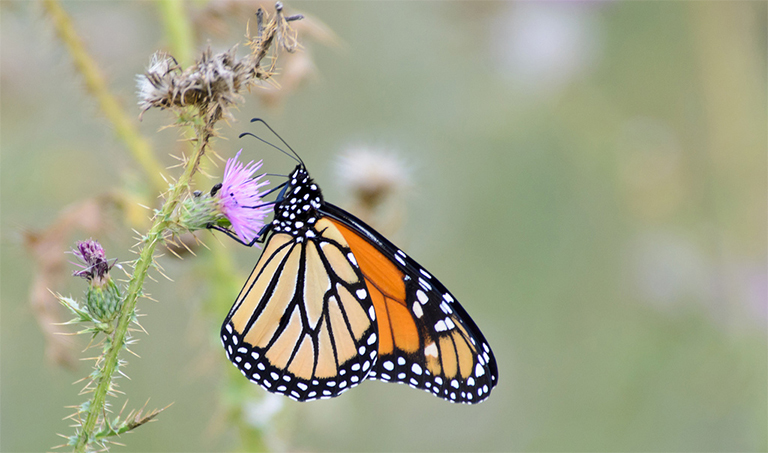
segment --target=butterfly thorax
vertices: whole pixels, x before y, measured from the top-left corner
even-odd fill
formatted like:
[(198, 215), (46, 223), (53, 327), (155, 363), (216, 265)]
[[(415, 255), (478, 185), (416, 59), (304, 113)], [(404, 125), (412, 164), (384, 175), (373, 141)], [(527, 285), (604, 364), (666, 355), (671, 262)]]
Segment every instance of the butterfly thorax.
[(319, 188), (309, 176), (308, 172), (300, 165), (291, 173), (289, 181), (281, 195), (281, 199), (275, 207), (275, 213), (272, 225), (274, 232), (280, 232), (289, 234), (293, 236), (306, 236), (306, 232), (314, 225), (318, 217), (318, 211), (323, 201), (323, 197)]

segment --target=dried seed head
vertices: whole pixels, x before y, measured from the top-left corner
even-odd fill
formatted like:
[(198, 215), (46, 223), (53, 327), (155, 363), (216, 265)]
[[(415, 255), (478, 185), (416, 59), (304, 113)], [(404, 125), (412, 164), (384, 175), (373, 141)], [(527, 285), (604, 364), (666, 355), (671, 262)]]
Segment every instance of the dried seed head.
[(145, 74), (136, 76), (138, 101), (142, 113), (152, 107), (167, 108), (174, 105), (174, 99), (179, 94), (176, 88), (181, 71), (174, 58), (163, 52), (157, 52), (151, 58), (150, 64)]
[[(139, 104), (143, 112), (154, 107), (162, 109), (194, 106), (206, 115), (206, 122), (210, 123), (229, 115), (229, 108), (242, 100), (241, 93), (259, 80), (267, 80), (274, 75), (278, 49), (293, 52), (299, 47), (296, 31), (290, 26), (290, 22), (302, 18), (298, 16), (284, 17), (281, 4), (277, 4), (276, 13), (265, 25), (263, 13), (258, 22), (256, 37), (248, 37), (249, 54), (238, 60), (235, 53), (236, 46), (225, 52), (213, 54), (210, 47), (203, 53), (196, 63), (182, 72), (174, 59), (163, 53), (154, 54), (146, 73), (137, 77)], [(265, 68), (260, 65), (266, 56), (272, 47), (269, 67)]]

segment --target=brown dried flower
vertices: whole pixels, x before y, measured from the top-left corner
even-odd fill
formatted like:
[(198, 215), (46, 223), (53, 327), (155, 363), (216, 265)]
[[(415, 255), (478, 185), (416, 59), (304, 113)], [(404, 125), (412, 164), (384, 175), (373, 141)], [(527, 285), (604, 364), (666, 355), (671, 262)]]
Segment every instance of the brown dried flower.
[[(279, 83), (264, 84), (254, 94), (259, 97), (261, 102), (267, 106), (278, 106), (284, 98), (299, 88), (315, 74), (316, 70), (311, 49), (307, 42), (317, 43), (332, 47), (344, 47), (341, 39), (324, 23), (318, 18), (306, 14), (301, 21), (290, 22), (292, 29), (302, 37), (301, 52), (285, 53), (280, 56), (280, 65), (279, 74), (272, 81), (279, 79)], [(231, 27), (230, 23), (232, 19), (241, 17), (252, 12), (255, 7), (253, 2), (246, 2), (235, 0), (219, 0), (206, 3), (204, 7), (196, 12), (193, 19), (196, 32), (215, 35), (221, 37), (226, 36)], [(264, 1), (258, 1), (254, 4), (264, 7), (270, 2)]]
[[(265, 12), (260, 8), (257, 13), (257, 35), (252, 37), (248, 34), (247, 44), (251, 52), (239, 60), (235, 54), (237, 45), (225, 52), (214, 54), (210, 48), (205, 51), (194, 65), (183, 71), (172, 56), (162, 53), (155, 54), (146, 73), (137, 77), (139, 103), (142, 113), (153, 107), (164, 109), (178, 107), (194, 106), (205, 114), (207, 123), (212, 123), (228, 114), (229, 108), (242, 100), (240, 93), (260, 80), (268, 80), (274, 75), (277, 53), (281, 50), (291, 53), (298, 49), (297, 32), (289, 25), (292, 21), (302, 19), (300, 15), (285, 17), (282, 5), (279, 1), (275, 6), (276, 14), (265, 24)], [(268, 53), (271, 47), (274, 54), (268, 67), (263, 67), (261, 63)]]

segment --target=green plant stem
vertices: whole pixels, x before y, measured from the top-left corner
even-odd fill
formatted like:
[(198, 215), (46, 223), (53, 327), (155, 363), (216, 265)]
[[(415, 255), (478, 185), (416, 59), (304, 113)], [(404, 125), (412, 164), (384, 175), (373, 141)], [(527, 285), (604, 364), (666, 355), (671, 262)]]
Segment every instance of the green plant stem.
[(171, 188), (165, 202), (156, 215), (149, 232), (143, 240), (144, 245), (140, 253), (128, 285), (128, 289), (120, 311), (111, 343), (104, 357), (104, 362), (98, 383), (81, 430), (79, 432), (74, 452), (84, 452), (89, 441), (92, 437), (99, 416), (103, 411), (107, 394), (110, 389), (113, 375), (117, 367), (119, 353), (125, 343), (129, 325), (134, 315), (137, 299), (141, 295), (145, 278), (152, 263), (154, 251), (158, 243), (162, 242), (164, 233), (170, 224), (171, 215), (182, 200), (188, 188), (190, 180), (197, 169), (210, 137), (208, 130), (202, 127), (198, 129), (198, 146), (192, 158), (187, 162), (184, 172), (178, 180)]
[(185, 6), (186, 1), (178, 0), (162, 0), (157, 3), (158, 9), (163, 20), (166, 36), (171, 52), (182, 67), (186, 67), (192, 64), (194, 50), (193, 45), (194, 40), (192, 27)]
[(137, 127), (115, 97), (110, 93), (105, 80), (98, 66), (86, 49), (74, 28), (70, 17), (62, 7), (58, 0), (45, 0), (43, 4), (46, 11), (52, 19), (57, 34), (68, 50), (78, 72), (82, 74), (87, 90), (96, 98), (103, 113), (113, 126), (118, 137), (124, 142), (136, 161), (143, 167), (156, 193), (164, 190), (167, 184), (161, 176), (163, 167), (153, 153), (150, 144), (138, 131)]

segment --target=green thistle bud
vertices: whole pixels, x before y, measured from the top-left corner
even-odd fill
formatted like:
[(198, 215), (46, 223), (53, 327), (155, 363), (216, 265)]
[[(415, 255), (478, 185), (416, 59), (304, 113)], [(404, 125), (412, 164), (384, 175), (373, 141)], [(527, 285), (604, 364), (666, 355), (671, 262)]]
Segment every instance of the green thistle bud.
[(179, 234), (188, 231), (194, 231), (208, 228), (211, 224), (216, 224), (224, 217), (219, 207), (219, 202), (218, 198), (207, 193), (203, 193), (196, 191), (193, 196), (185, 200), (174, 213), (173, 218), (173, 225), (171, 229), (174, 233)]
[(122, 296), (117, 286), (111, 278), (102, 286), (90, 285), (86, 291), (86, 308), (93, 317), (103, 322), (107, 322), (111, 321), (119, 310), (122, 302)]

